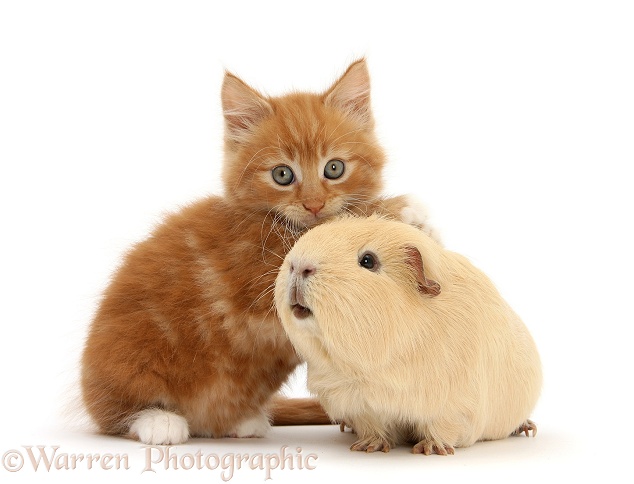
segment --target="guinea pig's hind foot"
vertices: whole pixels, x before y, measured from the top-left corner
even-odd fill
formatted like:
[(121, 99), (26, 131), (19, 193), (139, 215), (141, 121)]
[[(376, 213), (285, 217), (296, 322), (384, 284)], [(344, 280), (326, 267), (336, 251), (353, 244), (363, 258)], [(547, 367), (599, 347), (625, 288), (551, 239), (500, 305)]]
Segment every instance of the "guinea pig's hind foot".
[(519, 435), (523, 432), (527, 437), (530, 436), (530, 432), (532, 431), (532, 436), (535, 437), (537, 433), (537, 427), (535, 423), (528, 418), (524, 423), (517, 428), (511, 435)]
[(373, 436), (368, 438), (357, 440), (350, 448), (350, 450), (355, 451), (364, 451), (370, 453), (377, 451), (381, 451), (385, 453), (389, 452), (391, 447), (389, 442), (385, 439), (380, 437)]
[(454, 454), (454, 450), (453, 446), (447, 444), (443, 444), (434, 440), (428, 439), (424, 439), (413, 446), (412, 453), (416, 454), (420, 454), (429, 455), (433, 453), (440, 455), (443, 455)]

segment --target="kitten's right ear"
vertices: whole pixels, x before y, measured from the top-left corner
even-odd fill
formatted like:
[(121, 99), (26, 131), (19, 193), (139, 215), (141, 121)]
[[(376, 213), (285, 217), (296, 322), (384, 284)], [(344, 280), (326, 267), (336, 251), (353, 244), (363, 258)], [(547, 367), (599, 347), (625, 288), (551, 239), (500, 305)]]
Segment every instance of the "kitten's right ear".
[(365, 59), (360, 59), (350, 65), (344, 74), (333, 85), (324, 95), (324, 103), (328, 106), (332, 106), (342, 110), (347, 114), (358, 119), (365, 124), (372, 125), (373, 119), (370, 104), (370, 78)]
[(226, 134), (229, 138), (239, 142), (245, 138), (250, 132), (252, 128), (256, 125), (263, 119), (273, 113), (273, 109), (266, 99), (233, 74), (226, 71), (221, 91), (222, 106), (225, 120)]

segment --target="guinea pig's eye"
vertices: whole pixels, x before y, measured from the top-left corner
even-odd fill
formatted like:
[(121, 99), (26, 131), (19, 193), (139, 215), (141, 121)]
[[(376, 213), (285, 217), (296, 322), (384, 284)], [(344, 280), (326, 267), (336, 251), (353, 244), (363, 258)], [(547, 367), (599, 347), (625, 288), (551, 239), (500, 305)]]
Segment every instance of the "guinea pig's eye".
[(344, 173), (345, 169), (345, 165), (343, 161), (336, 159), (334, 159), (329, 161), (326, 165), (324, 169), (324, 176), (329, 179), (337, 179), (341, 177)]
[(378, 261), (375, 255), (370, 252), (365, 252), (359, 259), (359, 265), (362, 267), (375, 272), (378, 268)]
[(285, 186), (291, 184), (294, 180), (294, 174), (290, 167), (285, 165), (281, 165), (276, 167), (272, 171), (272, 176), (275, 182), (280, 185)]

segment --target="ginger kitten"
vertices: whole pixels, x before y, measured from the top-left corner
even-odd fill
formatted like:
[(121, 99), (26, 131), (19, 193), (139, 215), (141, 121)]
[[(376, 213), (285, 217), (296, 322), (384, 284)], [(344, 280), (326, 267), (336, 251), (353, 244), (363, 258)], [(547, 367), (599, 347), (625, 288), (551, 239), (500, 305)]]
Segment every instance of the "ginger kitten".
[(132, 247), (106, 290), (88, 333), (82, 360), (82, 387), (84, 403), (102, 433), (129, 435), (147, 444), (179, 444), (190, 437), (263, 436), (269, 427), (270, 415), (274, 424), (302, 424), (330, 422), (320, 406), (312, 399), (281, 399), (272, 397), (300, 362), (285, 333), (273, 306), (273, 288), (278, 269), (296, 239), (308, 228), (344, 212), (367, 214), (376, 212), (409, 219), (412, 211), (406, 197), (380, 199), (385, 156), (374, 135), (368, 71), (364, 59), (354, 63), (324, 94), (294, 93), (279, 97), (264, 97), (231, 73), (226, 73), (221, 93), (225, 124), (224, 195), (205, 198), (168, 217), (147, 239)]

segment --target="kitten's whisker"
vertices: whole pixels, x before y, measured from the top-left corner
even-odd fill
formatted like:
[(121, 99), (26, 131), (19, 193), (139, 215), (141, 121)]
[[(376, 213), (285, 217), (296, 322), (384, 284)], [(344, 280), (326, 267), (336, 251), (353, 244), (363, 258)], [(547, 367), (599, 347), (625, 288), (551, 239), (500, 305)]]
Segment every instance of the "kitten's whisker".
[(276, 150), (275, 146), (268, 146), (264, 147), (257, 151), (245, 165), (235, 185), (234, 189), (237, 189), (240, 185), (246, 171), (251, 164), (256, 159), (263, 158), (266, 154), (266, 152), (261, 155), (259, 154), (266, 150)]
[(282, 140), (278, 132), (277, 136), (278, 144), (278, 148), (280, 155), (286, 156), (287, 154), (282, 148), (282, 144), (286, 151), (290, 154), (293, 150), (289, 143)]
[[(264, 261), (266, 260), (265, 255), (267, 243), (270, 236), (274, 229), (275, 223), (275, 219), (278, 214), (273, 206), (267, 213), (264, 218), (261, 225), (261, 232), (260, 232), (262, 252), (262, 260)], [(264, 234), (264, 226), (267, 221), (271, 217), (271, 213), (273, 213), (273, 217), (271, 218), (271, 222), (269, 226), (269, 229), (265, 237)]]
[(316, 134), (315, 139), (315, 143), (319, 145), (319, 146), (323, 148), (323, 142), (322, 135), (325, 131), (326, 127), (326, 125), (327, 124), (323, 123), (320, 131)]
[(352, 152), (354, 155), (364, 161), (367, 166), (371, 169), (373, 173), (377, 178), (381, 176), (380, 175), (371, 163), (364, 157), (358, 153), (356, 152)]
[(343, 119), (342, 119), (336, 127), (331, 131), (327, 137), (329, 140), (335, 132), (346, 120), (345, 118)]
[[(365, 128), (357, 128), (359, 129), (351, 130), (349, 131), (344, 133), (330, 141), (333, 145), (336, 145), (338, 140), (346, 136), (365, 130)], [(341, 144), (345, 144), (345, 142), (341, 142), (343, 143), (338, 143)], [(334, 129), (333, 132), (334, 134)]]
[(232, 227), (231, 232), (230, 232), (232, 235), (237, 233), (241, 233), (241, 231), (239, 230), (242, 226), (244, 224), (251, 221), (256, 218), (260, 219), (261, 217), (260, 213), (258, 212), (247, 212), (246, 214), (240, 221), (236, 226)]
[(344, 141), (334, 145), (335, 148), (339, 148), (341, 146), (349, 144), (357, 144), (361, 145), (370, 146), (372, 147), (372, 145), (373, 144), (362, 141)]

